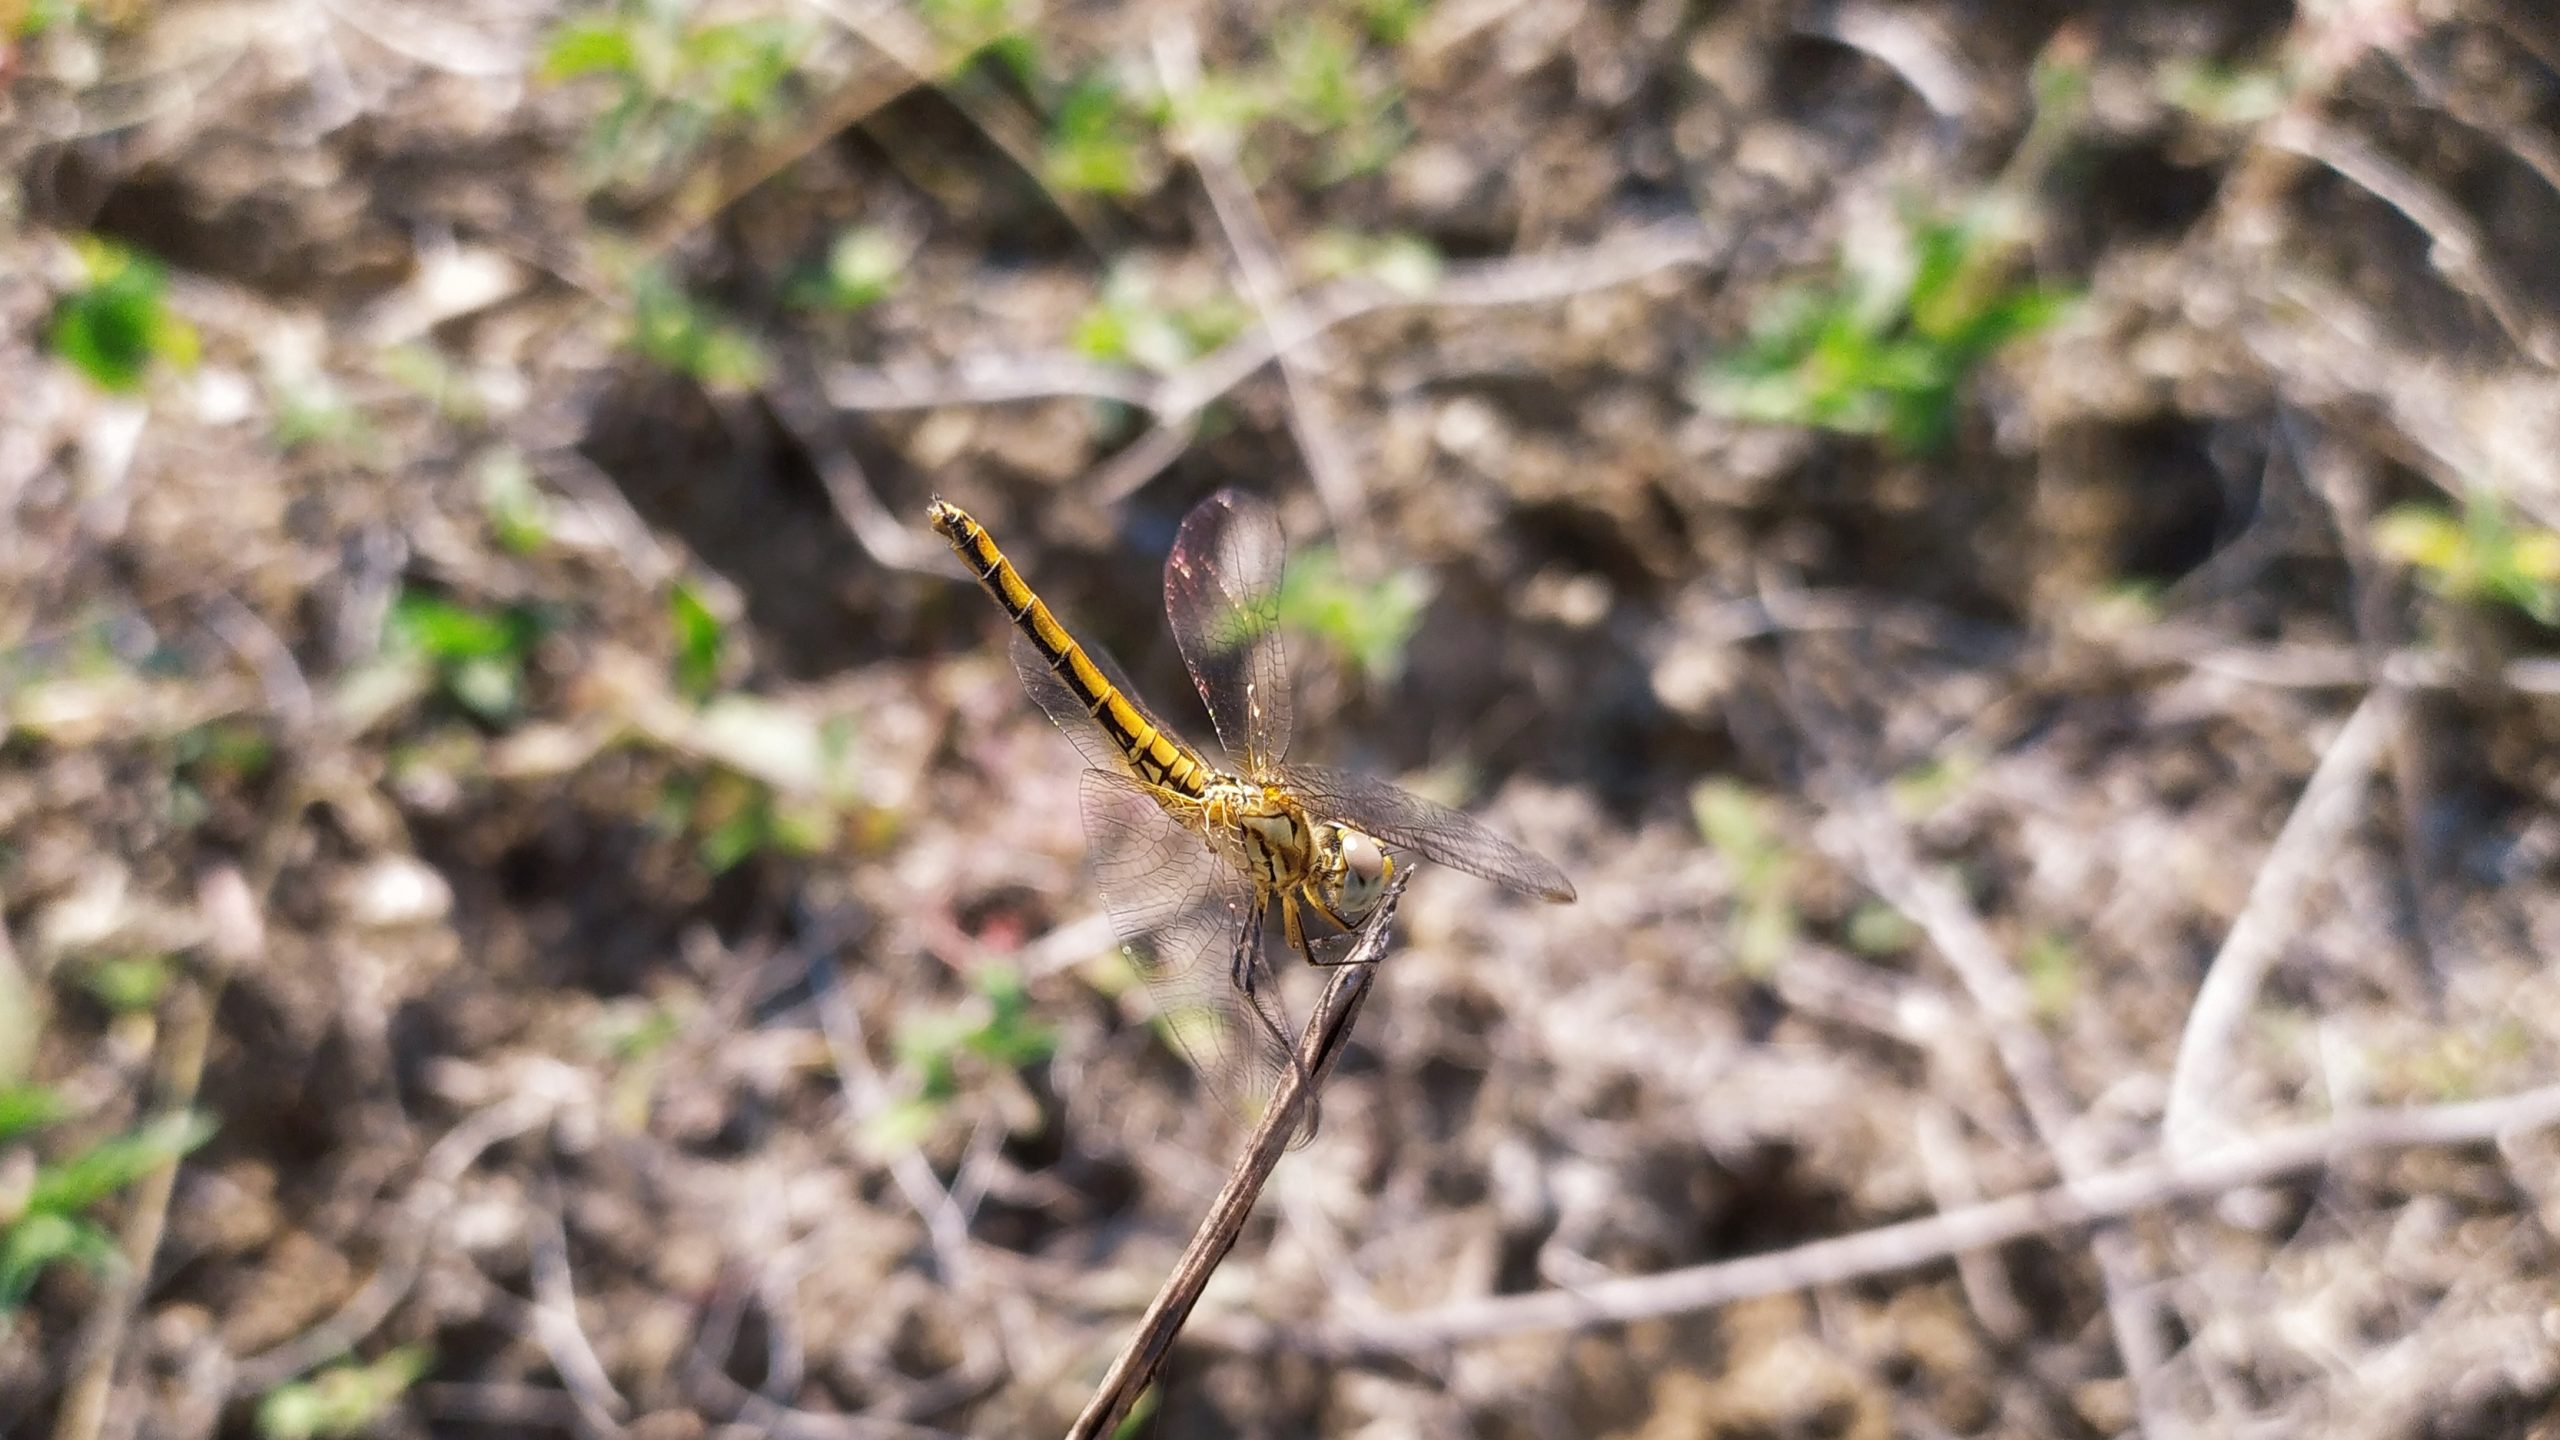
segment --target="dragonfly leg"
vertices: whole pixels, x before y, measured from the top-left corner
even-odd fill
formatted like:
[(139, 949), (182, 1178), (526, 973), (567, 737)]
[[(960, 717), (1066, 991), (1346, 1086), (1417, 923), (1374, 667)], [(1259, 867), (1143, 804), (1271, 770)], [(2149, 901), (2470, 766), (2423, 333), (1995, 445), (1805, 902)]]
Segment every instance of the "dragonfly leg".
[(1316, 963), (1313, 951), (1305, 934), (1296, 896), (1285, 894), (1280, 895), (1285, 935), (1290, 947), (1312, 963)]
[[(1238, 929), (1230, 961), (1230, 982), (1250, 998), (1256, 992), (1257, 966), (1266, 907), (1258, 901), (1252, 907), (1246, 923)], [(1295, 931), (1295, 918), (1293, 910), (1289, 917), (1291, 930)]]
[[(1326, 969), (1351, 962), (1348, 953), (1329, 958), (1319, 952), (1307, 936), (1297, 903), (1298, 897), (1283, 898), (1285, 922), (1291, 944), (1310, 965)], [(1307, 906), (1329, 920), (1334, 917), (1310, 896)]]

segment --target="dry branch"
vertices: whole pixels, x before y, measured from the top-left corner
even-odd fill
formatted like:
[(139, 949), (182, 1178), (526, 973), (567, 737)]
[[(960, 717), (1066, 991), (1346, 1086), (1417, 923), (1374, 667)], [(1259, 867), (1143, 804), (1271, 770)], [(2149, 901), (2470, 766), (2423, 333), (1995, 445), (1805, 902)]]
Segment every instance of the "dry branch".
[(2383, 688), (2369, 693), (2325, 752), (2256, 877), (2241, 912), (2207, 972), (2182, 1033), (2163, 1123), (2164, 1136), (2173, 1150), (2195, 1145), (2225, 1084), (2232, 1043), (2285, 934), (2290, 932), (2306, 889), (2342, 841), (2358, 814), (2365, 784), (2398, 722), (2397, 693)]
[(1537, 1333), (1611, 1326), (1710, 1308), (1753, 1297), (1849, 1282), (1910, 1269), (1966, 1252), (2038, 1236), (2055, 1236), (2173, 1203), (2215, 1196), (2376, 1151), (2482, 1143), (2509, 1134), (2560, 1125), (2560, 1083), (2494, 1099), (2364, 1112), (2343, 1119), (2295, 1126), (2192, 1156), (2156, 1158), (2013, 1196), (1770, 1253), (1582, 1286), (1464, 1302), (1426, 1311), (1365, 1317), (1298, 1329), (1228, 1316), (1199, 1326), (1196, 1335), (1223, 1348), (1254, 1354), (1277, 1347), (1335, 1362), (1421, 1356), (1461, 1343)]
[(1296, 1056), (1209, 1211), (1092, 1399), (1067, 1433), (1069, 1440), (1096, 1440), (1113, 1434), (1158, 1373), (1209, 1279), (1235, 1243), (1257, 1197), (1300, 1127), (1299, 1119), (1343, 1049), (1371, 984), (1375, 964), (1385, 953), (1394, 912), (1411, 871), (1401, 872), (1363, 927), (1358, 944), (1336, 969), (1300, 1037)]
[[(1836, 855), (1891, 905), (1917, 923), (1972, 1001), (2031, 1128), (2066, 1182), (2085, 1177), (2099, 1158), (2074, 1135), (2074, 1109), (2055, 1050), (2033, 1023), (2031, 999), (2024, 982), (1966, 895), (1948, 878), (1923, 867), (1900, 820), (1870, 791), (1852, 791), (1838, 809), (1839, 825), (1825, 828)], [(2167, 1357), (2147, 1295), (2151, 1288), (2147, 1265), (2129, 1235), (2103, 1228), (2090, 1237), (2116, 1347), (2134, 1391), (2143, 1433), (2163, 1433), (2160, 1379)]]

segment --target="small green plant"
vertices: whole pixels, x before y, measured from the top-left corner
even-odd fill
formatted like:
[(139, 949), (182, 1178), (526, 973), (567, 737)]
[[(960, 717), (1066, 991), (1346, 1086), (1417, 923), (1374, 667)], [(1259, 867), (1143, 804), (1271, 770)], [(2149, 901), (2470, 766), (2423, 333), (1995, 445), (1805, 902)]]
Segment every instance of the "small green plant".
[(18, 9), (0, 3), (0, 30), (21, 39), (32, 39), (56, 28), (69, 25), (79, 20), (87, 10), (83, 0), (16, 0)]
[(1270, 72), (1270, 113), (1321, 144), (1325, 155), (1318, 181), (1328, 183), (1381, 170), (1407, 142), (1409, 132), (1402, 118), (1399, 92), (1364, 65), (1359, 37), (1331, 15), (1307, 15), (1280, 32)]
[(857, 313), (893, 295), (916, 248), (913, 243), (877, 226), (855, 226), (841, 233), (830, 247), (825, 267), (793, 288), (792, 302), (804, 309)]
[(426, 664), (443, 693), (471, 714), (494, 723), (511, 717), (520, 704), (526, 662), (541, 630), (530, 614), (518, 610), (486, 611), (418, 591), (405, 591), (394, 603), (388, 617), (387, 648), (400, 658)]
[(2033, 208), (2025, 197), (2079, 123), (2086, 104), (2089, 70), (2075, 40), (2057, 40), (2033, 69), (2034, 119), (2000, 175), (1977, 199), (1949, 210), (1917, 211), (1879, 245), (1851, 249), (1829, 283), (1782, 294), (1762, 311), (1741, 354), (1710, 362), (1698, 375), (1695, 392), (1702, 404), (1738, 418), (1878, 436), (1900, 454), (1934, 454), (1954, 436), (1962, 392), (1973, 373), (2002, 350), (2055, 324), (2071, 303), (2068, 292), (2023, 278)]
[(166, 306), (167, 272), (151, 259), (102, 239), (84, 238), (78, 246), (85, 282), (58, 302), (48, 334), (50, 350), (101, 388), (118, 393), (138, 392), (155, 362), (183, 370), (194, 365), (201, 347), (195, 329)]
[(1419, 569), (1399, 568), (1374, 581), (1359, 581), (1346, 571), (1337, 552), (1327, 545), (1309, 548), (1287, 571), (1279, 598), (1280, 625), (1330, 647), (1359, 668), (1372, 685), (1390, 681), (1401, 671), (1409, 642), (1431, 593), (1429, 582)]
[(1764, 310), (1741, 354), (1711, 364), (1699, 379), (1699, 395), (1710, 407), (1738, 418), (1881, 436), (1903, 454), (1935, 453), (1953, 436), (1962, 388), (1977, 367), (2006, 347), (2053, 324), (2068, 303), (2062, 291), (2012, 279), (2013, 247), (1991, 211), (1979, 208), (1965, 217), (1922, 221), (1884, 257), (1847, 266), (1842, 277), (1826, 287), (1789, 293)]
[(1097, 360), (1131, 364), (1167, 374), (1233, 338), (1250, 320), (1250, 311), (1232, 295), (1223, 294), (1184, 305), (1162, 299), (1151, 276), (1140, 266), (1123, 264), (1110, 274), (1098, 303), (1078, 322), (1072, 341), (1075, 348)]
[(962, 68), (990, 48), (1014, 47), (1014, 42), (1022, 42), (1015, 56), (1006, 57), (1016, 63), (1027, 55), (1028, 38), (1021, 33), (1031, 7), (1023, 0), (917, 0), (914, 12), (932, 34), (954, 70)]
[(821, 853), (834, 843), (840, 828), (836, 806), (817, 796), (783, 791), (743, 772), (716, 766), (699, 775), (671, 782), (661, 796), (659, 812), (663, 828), (694, 835), (699, 859), (712, 874), (723, 874), (758, 854), (804, 857)]
[(259, 1432), (265, 1440), (332, 1440), (364, 1433), (385, 1418), (429, 1367), (430, 1353), (423, 1345), (398, 1347), (369, 1362), (349, 1362), (325, 1368), (307, 1378), (278, 1386), (263, 1398), (256, 1413)]
[(785, 88), (807, 39), (798, 24), (777, 20), (702, 21), (680, 0), (640, 0), (570, 20), (553, 33), (545, 49), (540, 76), (554, 82), (589, 80), (608, 86), (610, 97), (594, 122), (585, 159), (588, 178), (597, 187), (643, 184), (682, 161), (709, 139), (758, 126), (782, 113)]
[(1383, 45), (1396, 46), (1408, 41), (1429, 10), (1430, 0), (1351, 0), (1350, 9), (1373, 41)]
[(2413, 568), (2430, 590), (2448, 599), (2466, 603), (2502, 603), (2516, 608), (2543, 626), (2560, 625), (2560, 533), (2516, 523), (2494, 495), (2476, 489), (2468, 495), (2462, 516), (2438, 508), (2412, 505), (2396, 508), (2376, 521), (2374, 540), (2381, 553)]
[(507, 550), (518, 555), (536, 555), (549, 545), (553, 522), (552, 507), (535, 482), (533, 472), (521, 454), (507, 447), (486, 452), (475, 467), (482, 507), (494, 538)]
[(102, 1271), (119, 1261), (114, 1239), (90, 1214), (96, 1206), (197, 1147), (212, 1134), (211, 1122), (192, 1114), (166, 1116), (118, 1136), (97, 1141), (58, 1161), (12, 1166), (9, 1157), (36, 1133), (68, 1118), (68, 1105), (46, 1086), (19, 1085), (0, 1090), (0, 1322), (20, 1306), (44, 1271), (58, 1264), (76, 1264)]
[(918, 1142), (962, 1089), (973, 1069), (1016, 1073), (1047, 1058), (1055, 1049), (1055, 1033), (1033, 1013), (1021, 976), (1007, 967), (989, 966), (976, 973), (977, 997), (972, 1003), (952, 1013), (909, 1022), (900, 1028), (894, 1045), (912, 1093), (875, 1119), (874, 1138), (886, 1147), (907, 1148)]
[(1753, 980), (1767, 980), (1795, 947), (1800, 927), (1794, 900), (1797, 862), (1772, 823), (1768, 798), (1732, 781), (1711, 780), (1700, 783), (1691, 793), (1693, 816), (1703, 838), (1723, 861), (1732, 879), (1736, 905), (1730, 936), (1738, 970)]
[(217, 785), (236, 785), (260, 779), (272, 765), (276, 754), (274, 738), (259, 722), (242, 718), (222, 718), (189, 728), (172, 737), (169, 759), (182, 782), (199, 789)]
[(851, 719), (748, 694), (727, 692), (711, 694), (694, 706), (643, 705), (630, 712), (638, 734), (693, 763), (664, 783), (655, 814), (661, 833), (694, 837), (703, 863), (716, 874), (762, 852), (805, 857), (837, 844), (849, 819), (859, 824), (870, 819), (858, 806), (852, 759), (854, 734)]
[(722, 623), (696, 586), (679, 580), (671, 589), (669, 597), (669, 620), (675, 643), (675, 681), (678, 692), (700, 704), (718, 690), (725, 638)]
[(372, 438), (367, 420), (330, 378), (318, 374), (292, 376), (278, 374), (269, 376), (269, 391), (273, 412), (272, 439), (280, 451), (306, 448), (361, 452)]
[(667, 369), (688, 376), (715, 392), (750, 390), (763, 382), (771, 367), (763, 347), (752, 336), (693, 299), (661, 271), (650, 267), (633, 279), (630, 346), (643, 357)]
[(165, 955), (149, 953), (104, 957), (82, 964), (76, 977), (82, 988), (109, 1010), (118, 1014), (140, 1014), (155, 1008), (174, 976), (172, 961)]
[(634, 1135), (645, 1130), (653, 1097), (672, 1045), (682, 1035), (689, 1016), (676, 1005), (635, 996), (611, 1004), (586, 1032), (586, 1042), (605, 1060), (610, 1076), (606, 1113), (621, 1132)]
[(1122, 197), (1140, 195), (1154, 184), (1161, 167), (1153, 148), (1154, 132), (1149, 112), (1108, 72), (1094, 72), (1068, 87), (1055, 106), (1043, 148), (1043, 171), (1048, 183), (1063, 191)]

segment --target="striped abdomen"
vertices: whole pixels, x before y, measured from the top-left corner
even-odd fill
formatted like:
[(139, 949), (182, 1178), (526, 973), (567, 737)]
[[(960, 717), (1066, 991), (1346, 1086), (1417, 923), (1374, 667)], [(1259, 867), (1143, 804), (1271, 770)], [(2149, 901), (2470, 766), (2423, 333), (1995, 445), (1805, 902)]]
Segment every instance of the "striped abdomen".
[(957, 507), (936, 498), (929, 509), (930, 525), (945, 539), (1127, 761), (1133, 772), (1146, 782), (1197, 798), (1213, 774), (1202, 756), (1161, 729), (1111, 683), (1020, 576), (981, 525)]

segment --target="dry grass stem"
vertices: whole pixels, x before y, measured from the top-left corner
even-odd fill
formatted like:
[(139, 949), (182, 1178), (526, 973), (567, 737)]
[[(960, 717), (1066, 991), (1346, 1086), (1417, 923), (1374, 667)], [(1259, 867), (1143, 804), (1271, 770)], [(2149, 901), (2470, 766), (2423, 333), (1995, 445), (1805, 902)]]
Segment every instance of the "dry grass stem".
[(2330, 743), (2256, 875), (2243, 908), (2213, 960), (2193, 1004), (2177, 1050), (2163, 1122), (2164, 1139), (2174, 1153), (2211, 1142), (2215, 1124), (2228, 1121), (2219, 1111), (2220, 1101), (2227, 1096), (2234, 1044), (2269, 968), (2298, 919), (2304, 898), (2359, 817), (2365, 787), (2400, 721), (2401, 703), (2388, 688), (2370, 691)]
[(1284, 1077), (1200, 1225), (1093, 1396), (1067, 1433), (1068, 1440), (1104, 1440), (1113, 1434), (1163, 1368), (1184, 1325), (1215, 1270), (1235, 1244), (1257, 1198), (1300, 1127), (1300, 1113), (1313, 1105), (1323, 1082), (1345, 1046), (1370, 987), (1376, 963), (1386, 954), (1395, 909), (1412, 872), (1404, 869), (1392, 880), (1351, 953), (1336, 965), (1303, 1030), (1296, 1049), (1296, 1063)]
[(2033, 1237), (2056, 1237), (2165, 1206), (2207, 1199), (2372, 1154), (2413, 1148), (2473, 1145), (2560, 1125), (2560, 1085), (2484, 1100), (2371, 1111), (2233, 1141), (2184, 1158), (2165, 1157), (2099, 1171), (2043, 1189), (1766, 1254), (1555, 1290), (1469, 1301), (1435, 1309), (1291, 1327), (1228, 1316), (1196, 1326), (1200, 1338), (1243, 1354), (1285, 1350), (1343, 1363), (1426, 1357), (1455, 1346), (1515, 1336), (1608, 1327), (1718, 1307), (1758, 1296), (1857, 1282)]

